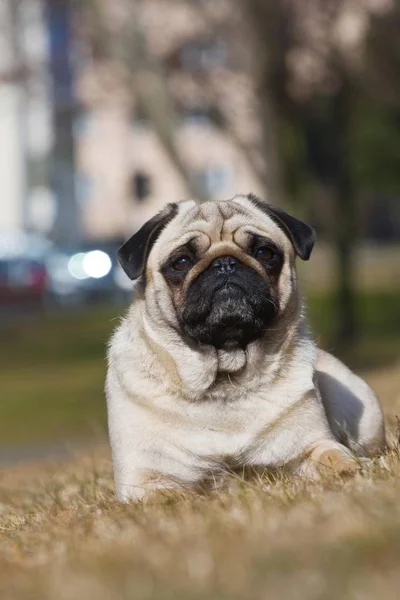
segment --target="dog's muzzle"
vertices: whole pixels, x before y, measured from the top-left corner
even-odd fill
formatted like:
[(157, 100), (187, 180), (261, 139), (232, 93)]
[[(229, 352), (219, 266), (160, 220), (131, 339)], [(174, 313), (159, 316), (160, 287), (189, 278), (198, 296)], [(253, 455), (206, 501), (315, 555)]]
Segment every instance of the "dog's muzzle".
[(277, 311), (277, 303), (273, 300), (267, 279), (263, 277), (253, 269), (245, 265), (238, 259), (232, 256), (222, 256), (216, 258), (190, 285), (178, 316), (183, 332), (197, 343), (211, 345), (218, 349), (229, 349), (244, 348), (251, 342), (263, 336), (266, 328), (275, 318)]

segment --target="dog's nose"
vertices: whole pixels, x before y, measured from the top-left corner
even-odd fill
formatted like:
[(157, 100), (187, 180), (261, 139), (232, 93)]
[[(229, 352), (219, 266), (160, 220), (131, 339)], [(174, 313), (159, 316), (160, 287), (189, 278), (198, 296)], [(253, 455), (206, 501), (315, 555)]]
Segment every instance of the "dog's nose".
[(219, 272), (217, 273), (227, 274), (232, 273), (236, 268), (238, 263), (237, 259), (231, 256), (222, 256), (216, 258), (212, 263), (211, 267)]

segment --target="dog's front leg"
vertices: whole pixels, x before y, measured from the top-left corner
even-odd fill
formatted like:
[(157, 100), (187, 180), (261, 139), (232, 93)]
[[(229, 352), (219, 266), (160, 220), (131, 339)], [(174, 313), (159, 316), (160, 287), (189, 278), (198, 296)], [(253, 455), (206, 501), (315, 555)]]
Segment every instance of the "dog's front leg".
[(150, 497), (154, 497), (153, 493), (157, 491), (166, 491), (175, 489), (179, 487), (175, 482), (152, 470), (140, 469), (131, 469), (116, 473), (115, 480), (115, 491), (117, 499), (121, 502), (131, 502), (144, 501)]

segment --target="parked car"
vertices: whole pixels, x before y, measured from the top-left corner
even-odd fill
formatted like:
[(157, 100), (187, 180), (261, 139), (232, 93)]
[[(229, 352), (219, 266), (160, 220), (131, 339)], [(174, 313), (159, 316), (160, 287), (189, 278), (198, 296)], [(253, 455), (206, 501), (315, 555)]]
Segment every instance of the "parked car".
[(0, 306), (4, 312), (4, 308), (35, 306), (41, 306), (47, 291), (47, 278), (46, 257), (51, 248), (51, 244), (48, 240), (32, 234), (17, 231), (0, 234)]
[(122, 242), (118, 240), (109, 242), (88, 242), (72, 247), (60, 248), (41, 236), (18, 231), (16, 232), (0, 233), (0, 308), (3, 316), (7, 314), (7, 309), (26, 307), (78, 306), (98, 302), (127, 302), (132, 293), (132, 284), (119, 265), (117, 259), (117, 251)]

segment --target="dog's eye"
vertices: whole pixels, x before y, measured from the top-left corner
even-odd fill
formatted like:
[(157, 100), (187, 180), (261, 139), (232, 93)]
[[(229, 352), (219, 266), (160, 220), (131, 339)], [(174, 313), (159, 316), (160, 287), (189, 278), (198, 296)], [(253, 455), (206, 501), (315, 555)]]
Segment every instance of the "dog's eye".
[(276, 254), (275, 254), (274, 250), (266, 246), (262, 246), (262, 247), (257, 248), (254, 253), (254, 256), (257, 260), (262, 261), (269, 261), (275, 258)]
[(192, 263), (191, 258), (187, 255), (182, 255), (173, 262), (172, 265), (173, 269), (174, 269), (178, 271), (184, 271), (188, 270)]

